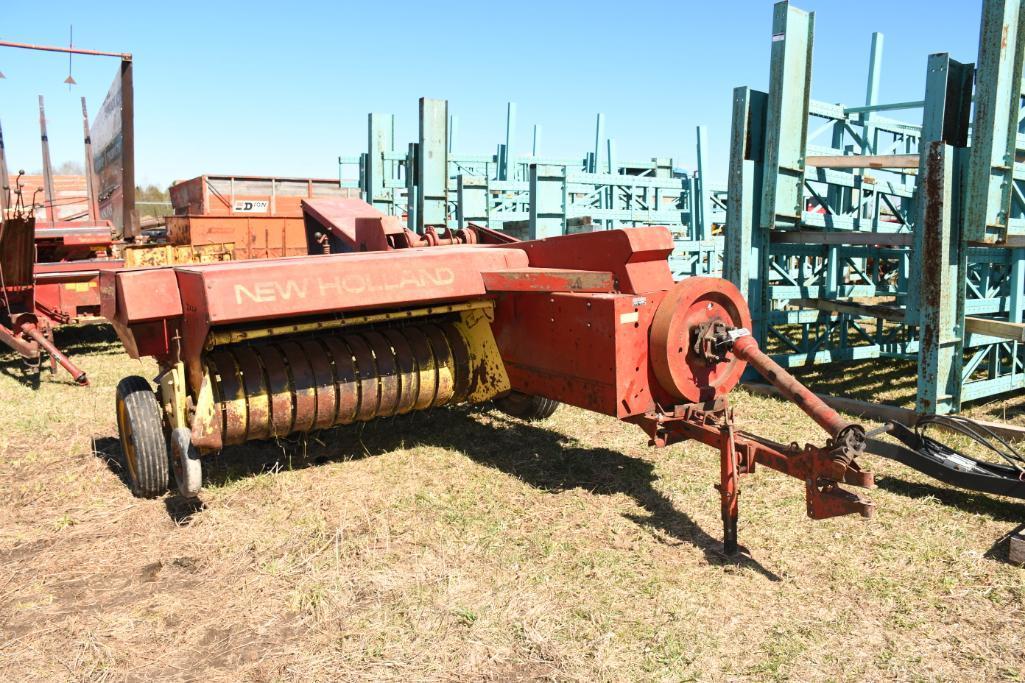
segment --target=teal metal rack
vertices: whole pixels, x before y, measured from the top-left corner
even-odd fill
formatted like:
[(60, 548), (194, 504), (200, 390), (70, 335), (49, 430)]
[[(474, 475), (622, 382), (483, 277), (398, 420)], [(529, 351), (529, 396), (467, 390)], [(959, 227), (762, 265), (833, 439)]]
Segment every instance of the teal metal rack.
[[(918, 360), (916, 409), (924, 414), (960, 411), (961, 403), (1025, 387), (1025, 302), (1025, 217), (1022, 76), (1025, 36), (1022, 0), (984, 0), (978, 69), (940, 53), (929, 56), (923, 99), (879, 105), (877, 98), (883, 43), (881, 35), (873, 35), (866, 103), (849, 107), (811, 99), (814, 16), (781, 1), (774, 8), (769, 91), (761, 92), (745, 87), (734, 90), (726, 227), (725, 276), (739, 286), (751, 304), (756, 336), (785, 367), (886, 357)], [(900, 119), (883, 115), (889, 111), (911, 112)]]
[(394, 116), (387, 114), (369, 114), (367, 152), (358, 157), (339, 157), (340, 178), (345, 165), (358, 168), (359, 184), (367, 201), (386, 214), (403, 216), (409, 226), (419, 231), (430, 225), (462, 226), (471, 223), (508, 232), (525, 239), (590, 230), (664, 224), (675, 233), (677, 248), (671, 261), (677, 276), (721, 273), (723, 241), (718, 229), (725, 221), (725, 189), (706, 187), (702, 179), (702, 153), (707, 146), (705, 130), (697, 129), (697, 170), (690, 172), (675, 170), (671, 158), (657, 157), (647, 161), (623, 161), (616, 158), (614, 141), (605, 137), (605, 116), (597, 114), (594, 150), (576, 158), (541, 157), (541, 128), (534, 125), (530, 154), (516, 154), (516, 104), (507, 104), (505, 137), (493, 155), (459, 154), (454, 140), (458, 118), (448, 114), (445, 100), (420, 99), (419, 138), (402, 151), (396, 149)]

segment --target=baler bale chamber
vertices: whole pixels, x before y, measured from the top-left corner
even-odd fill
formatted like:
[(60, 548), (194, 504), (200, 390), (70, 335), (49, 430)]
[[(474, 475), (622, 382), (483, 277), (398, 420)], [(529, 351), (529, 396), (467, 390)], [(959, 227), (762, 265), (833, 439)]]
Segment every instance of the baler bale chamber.
[[(720, 488), (726, 550), (735, 551), (738, 479), (760, 463), (805, 481), (810, 517), (873, 512), (871, 503), (839, 487), (840, 483), (871, 487), (872, 479), (854, 460), (864, 449), (865, 430), (842, 419), (760, 351), (748, 331), (751, 316), (736, 287), (718, 278), (689, 278), (674, 284), (667, 260), (674, 244), (667, 228), (651, 227), (570, 235), (534, 241), (487, 245), (457, 244), (257, 261), (216, 263), (102, 274), (103, 314), (111, 320), (131, 357), (153, 356), (161, 367), (156, 390), (142, 377), (125, 378), (117, 390), (118, 425), (134, 494), (151, 498), (165, 493), (172, 475), (179, 494), (194, 498), (201, 488), (203, 456), (228, 446), (462, 403), (492, 402), (518, 417), (545, 417), (561, 402), (640, 425), (656, 448), (691, 438), (718, 449), (722, 461)], [(735, 430), (727, 397), (749, 362), (827, 431), (825, 446), (781, 445)]]

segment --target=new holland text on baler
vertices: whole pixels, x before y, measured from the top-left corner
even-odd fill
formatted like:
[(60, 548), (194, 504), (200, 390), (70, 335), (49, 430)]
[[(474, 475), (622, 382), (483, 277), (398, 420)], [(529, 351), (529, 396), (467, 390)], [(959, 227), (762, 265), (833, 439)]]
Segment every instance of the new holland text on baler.
[[(153, 356), (161, 367), (156, 392), (144, 378), (128, 377), (118, 386), (117, 411), (121, 440), (135, 494), (154, 497), (167, 490), (171, 469), (181, 495), (194, 497), (200, 489), (202, 456), (227, 446), (444, 406), (493, 400), (522, 416), (562, 402), (640, 425), (657, 448), (691, 438), (720, 450), (721, 496), (726, 550), (736, 550), (738, 478), (761, 464), (804, 481), (809, 515), (816, 519), (851, 513), (872, 514), (873, 504), (839, 487), (842, 483), (871, 488), (872, 475), (859, 469), (855, 459), (864, 449), (865, 429), (845, 421), (759, 350), (751, 334), (748, 307), (736, 288), (724, 279), (697, 277), (673, 282), (667, 259), (674, 245), (668, 229), (653, 227), (569, 235), (542, 240), (483, 246), (451, 243), (443, 246), (102, 273), (102, 307), (132, 357)], [(735, 429), (727, 397), (749, 363), (828, 432), (823, 446), (781, 445)]]

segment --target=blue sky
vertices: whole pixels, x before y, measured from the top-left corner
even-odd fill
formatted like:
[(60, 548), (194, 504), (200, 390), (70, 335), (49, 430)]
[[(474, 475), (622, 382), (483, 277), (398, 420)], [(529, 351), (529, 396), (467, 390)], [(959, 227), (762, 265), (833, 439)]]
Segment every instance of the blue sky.
[[(491, 154), (504, 135), (506, 101), (518, 103), (517, 144), (527, 152), (533, 123), (543, 125), (543, 154), (576, 157), (593, 148), (595, 113), (605, 112), (607, 136), (614, 137), (618, 159), (672, 156), (677, 167), (693, 167), (695, 125), (706, 124), (709, 133), (708, 174), (717, 183), (725, 180), (730, 129), (730, 97), (733, 86), (767, 87), (772, 9), (771, 0), (720, 0), (713, 2), (518, 1), (514, 2), (256, 2), (84, 2), (12, 3), (3, 10), (0, 38), (40, 44), (66, 44), (71, 23), (77, 46), (135, 55), (137, 180), (160, 184), (205, 173), (263, 174), (335, 177), (337, 155), (365, 150), (368, 111), (394, 112), (401, 146), (417, 136), (417, 99), (421, 96), (446, 98), (459, 123), (456, 152)], [(962, 61), (976, 60), (981, 1), (801, 0), (794, 5), (817, 12), (812, 94), (818, 100), (862, 104), (872, 30), (885, 33), (881, 101), (916, 99), (922, 97), (927, 54), (946, 51)], [(67, 56), (0, 48), (0, 115), (11, 169), (40, 169), (37, 94), (46, 97), (53, 162), (82, 159), (79, 97), (85, 95), (95, 113), (115, 74), (117, 60), (75, 57), (73, 70), (79, 84), (70, 91), (61, 83), (67, 74)]]

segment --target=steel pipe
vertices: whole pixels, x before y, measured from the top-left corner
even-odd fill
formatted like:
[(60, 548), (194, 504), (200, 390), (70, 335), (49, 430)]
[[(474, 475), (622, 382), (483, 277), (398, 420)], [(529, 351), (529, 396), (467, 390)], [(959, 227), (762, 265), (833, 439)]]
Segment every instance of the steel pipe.
[(748, 363), (787, 398), (798, 406), (833, 438), (837, 437), (846, 429), (851, 426), (838, 412), (829, 406), (782, 367), (761, 351), (753, 336), (747, 334), (734, 339), (732, 350), (735, 357)]
[(88, 380), (87, 373), (76, 366), (66, 355), (62, 353), (42, 331), (34, 323), (24, 323), (22, 327), (24, 334), (28, 336), (47, 352), (51, 357), (55, 361), (69, 373), (77, 384), (85, 386), (89, 384)]

